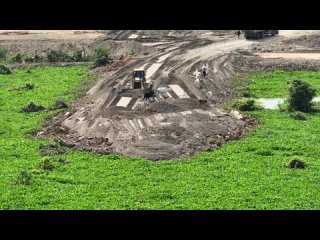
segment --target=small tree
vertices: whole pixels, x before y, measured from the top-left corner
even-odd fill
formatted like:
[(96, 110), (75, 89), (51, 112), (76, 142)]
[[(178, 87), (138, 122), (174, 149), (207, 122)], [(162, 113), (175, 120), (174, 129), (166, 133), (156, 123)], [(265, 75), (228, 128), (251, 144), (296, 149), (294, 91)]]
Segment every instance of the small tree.
[(312, 98), (316, 96), (316, 90), (310, 86), (307, 82), (300, 80), (293, 80), (293, 81), (289, 89), (288, 108), (290, 112), (294, 111), (309, 112), (312, 110), (312, 102), (311, 104)]
[(96, 67), (104, 65), (108, 63), (109, 63), (110, 58), (110, 54), (109, 53), (106, 49), (100, 48), (96, 49), (95, 49), (94, 55), (93, 57), (94, 63), (94, 67)]

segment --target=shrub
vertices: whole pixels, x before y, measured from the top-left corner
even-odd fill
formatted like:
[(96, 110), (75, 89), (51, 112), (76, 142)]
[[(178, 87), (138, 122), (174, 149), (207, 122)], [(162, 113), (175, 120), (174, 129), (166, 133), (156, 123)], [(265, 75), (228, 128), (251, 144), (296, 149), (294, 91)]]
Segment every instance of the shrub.
[(305, 168), (305, 164), (302, 160), (298, 158), (294, 158), (288, 165), (289, 168), (301, 168), (299, 169)]
[(54, 110), (68, 108), (68, 105), (62, 100), (64, 99), (58, 98), (55, 102), (54, 106), (50, 108), (50, 110)]
[(46, 58), (48, 62), (67, 62), (71, 61), (71, 57), (66, 53), (61, 50), (49, 50), (46, 54)]
[(56, 167), (50, 158), (46, 157), (45, 156), (41, 162), (40, 161), (39, 167), (40, 169), (45, 171), (47, 170), (51, 171), (52, 170)]
[(98, 67), (106, 64), (109, 63), (110, 58), (110, 54), (109, 53), (106, 49), (100, 48), (97, 49), (96, 48), (93, 56), (94, 66), (94, 67)]
[(45, 110), (45, 107), (41, 106), (42, 105), (37, 105), (32, 102), (30, 102), (27, 106), (21, 109), (21, 112), (29, 113), (30, 112), (36, 112), (40, 111)]
[(6, 60), (7, 52), (8, 52), (6, 48), (1, 46), (0, 47), (0, 61), (5, 61)]
[(10, 59), (10, 62), (13, 63), (23, 63), (23, 59), (21, 54), (19, 53), (18, 53)]
[(12, 91), (19, 91), (28, 90), (32, 90), (36, 87), (35, 86), (33, 83), (24, 83), (26, 84), (22, 86), (17, 88), (12, 89)]
[(312, 100), (316, 95), (316, 90), (310, 86), (307, 82), (300, 80), (293, 80), (291, 85), (289, 89), (288, 108), (288, 109), (291, 113), (293, 111), (308, 112), (312, 111)]
[(232, 107), (237, 109), (241, 111), (251, 111), (264, 109), (253, 99), (247, 99), (243, 98), (245, 99), (239, 99), (233, 102), (233, 103)]
[(306, 120), (307, 118), (306, 114), (302, 113), (304, 112), (297, 111), (295, 112), (290, 113), (290, 114), (289, 116), (294, 119), (297, 120)]
[(31, 185), (33, 176), (31, 172), (27, 171), (21, 171), (17, 178), (16, 182), (14, 183), (18, 184), (27, 185)]
[(62, 154), (64, 154), (68, 152), (68, 149), (66, 147), (62, 147), (59, 143), (53, 142), (55, 143), (44, 144), (40, 144), (39, 149), (41, 157), (42, 156), (52, 156)]
[(12, 74), (12, 71), (7, 67), (3, 65), (0, 65), (0, 74)]
[(73, 59), (75, 62), (79, 62), (84, 61), (83, 54), (82, 56), (82, 51), (80, 50), (76, 50), (73, 54)]

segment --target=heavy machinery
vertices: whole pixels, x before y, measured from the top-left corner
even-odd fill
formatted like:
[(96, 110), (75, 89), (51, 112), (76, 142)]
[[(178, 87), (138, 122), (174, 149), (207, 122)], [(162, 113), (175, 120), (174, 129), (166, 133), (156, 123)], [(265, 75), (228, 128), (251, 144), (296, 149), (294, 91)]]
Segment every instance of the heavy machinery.
[(145, 71), (144, 69), (135, 69), (133, 70), (132, 81), (132, 85), (133, 89), (140, 89), (142, 88), (144, 83), (146, 82)]
[(276, 36), (274, 35), (279, 34), (279, 30), (242, 30), (242, 33), (244, 33), (244, 37), (247, 39), (262, 39), (266, 36)]

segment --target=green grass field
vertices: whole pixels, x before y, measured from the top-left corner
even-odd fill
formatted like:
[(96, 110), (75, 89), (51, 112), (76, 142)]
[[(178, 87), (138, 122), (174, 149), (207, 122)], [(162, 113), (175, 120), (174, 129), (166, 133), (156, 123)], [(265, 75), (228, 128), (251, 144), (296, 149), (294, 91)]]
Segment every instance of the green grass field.
[(249, 88), (251, 93), (256, 97), (274, 98), (275, 97), (288, 97), (288, 89), (290, 85), (292, 80), (298, 79), (300, 80), (304, 80), (309, 83), (317, 90), (318, 94), (320, 94), (320, 72), (302, 71), (290, 71), (292, 72), (278, 70), (278, 71), (269, 72), (265, 72), (254, 74), (250, 77), (250, 83), (251, 83)]
[[(21, 171), (36, 169), (42, 159), (38, 150), (40, 144), (47, 141), (32, 138), (29, 133), (40, 127), (41, 121), (51, 113), (34, 113), (26, 114), (17, 112), (31, 100), (47, 107), (53, 104), (57, 97), (62, 96), (67, 100), (71, 100), (76, 92), (75, 91), (84, 79), (89, 78), (85, 67), (52, 68), (34, 69), (30, 75), (23, 70), (15, 70), (15, 74), (11, 76), (0, 75), (0, 209), (7, 209), (320, 209), (320, 137), (320, 112), (309, 114), (307, 122), (290, 119), (286, 113), (270, 110), (250, 112), (260, 118), (261, 124), (257, 131), (251, 132), (244, 140), (231, 142), (217, 151), (201, 153), (189, 160), (152, 162), (147, 160), (132, 158), (124, 158), (112, 155), (106, 156), (74, 151), (51, 158), (55, 159), (61, 157), (67, 159), (69, 163), (60, 165), (56, 169), (33, 175), (32, 185), (23, 185), (14, 183)], [(306, 163), (306, 168), (293, 170), (284, 166), (295, 156), (300, 156)], [(285, 96), (287, 86), (284, 82), (289, 78), (283, 73), (272, 73), (279, 83), (278, 90)], [(8, 91), (30, 81), (36, 85), (36, 90), (22, 92)], [(263, 97), (276, 97), (277, 91), (265, 91)], [(297, 72), (290, 77), (298, 77), (303, 73)], [(255, 75), (255, 86), (259, 85), (258, 81), (259, 77)]]

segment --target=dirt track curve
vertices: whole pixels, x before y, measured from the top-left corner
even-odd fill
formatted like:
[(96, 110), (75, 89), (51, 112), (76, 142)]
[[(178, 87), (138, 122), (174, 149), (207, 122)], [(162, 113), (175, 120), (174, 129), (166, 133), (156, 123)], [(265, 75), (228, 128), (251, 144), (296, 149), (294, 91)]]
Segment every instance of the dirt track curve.
[[(246, 132), (255, 127), (255, 119), (228, 112), (222, 108), (223, 102), (232, 94), (231, 87), (231, 80), (235, 73), (246, 70), (246, 66), (241, 65), (246, 61), (239, 61), (239, 56), (232, 53), (240, 50), (250, 51), (251, 47), (258, 43), (264, 45), (281, 41), (295, 37), (319, 33), (319, 31), (280, 31), (280, 35), (257, 41), (251, 41), (229, 37), (219, 41), (211, 41), (207, 39), (193, 38), (166, 38), (164, 42), (158, 43), (153, 39), (148, 46), (160, 46), (162, 50), (151, 56), (133, 59), (125, 66), (114, 72), (108, 73), (88, 92), (86, 97), (79, 102), (73, 114), (62, 116), (52, 127), (47, 129), (48, 135), (57, 135), (56, 127), (62, 128), (59, 136), (72, 145), (80, 149), (109, 153), (110, 152), (126, 156), (142, 157), (153, 160), (170, 159), (177, 158), (220, 147), (223, 142), (239, 138)], [(160, 94), (149, 105), (141, 110), (139, 103), (143, 96), (141, 92), (134, 90), (126, 90), (125, 86), (131, 79), (132, 69), (142, 67), (146, 69), (147, 81), (155, 82), (155, 88), (167, 86), (171, 86), (172, 92)], [(195, 72), (204, 64), (208, 65), (208, 76), (202, 79), (201, 85), (195, 83)], [(118, 31), (113, 34), (114, 39), (125, 38), (139, 38), (139, 34), (125, 31)], [(148, 45), (148, 38), (143, 38), (142, 43)], [(201, 99), (207, 100), (206, 104), (198, 104)]]

